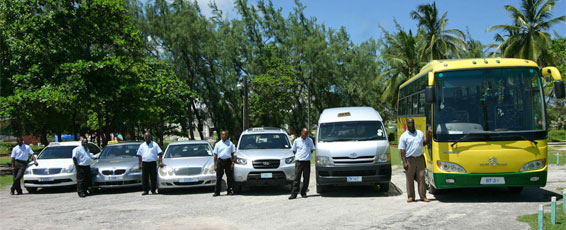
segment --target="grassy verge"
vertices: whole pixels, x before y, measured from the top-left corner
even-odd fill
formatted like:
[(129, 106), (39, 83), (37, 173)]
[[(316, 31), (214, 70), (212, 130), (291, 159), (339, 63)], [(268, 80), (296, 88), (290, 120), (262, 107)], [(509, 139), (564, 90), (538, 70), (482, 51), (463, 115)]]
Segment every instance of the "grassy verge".
[(550, 129), (548, 133), (548, 137), (549, 141), (566, 141), (566, 130), (562, 130)]
[(560, 154), (560, 165), (565, 165), (566, 163), (566, 150), (563, 150), (559, 151), (553, 146), (549, 146), (547, 154), (548, 154), (547, 159), (547, 164), (557, 164), (556, 157), (557, 152), (561, 153)]
[(12, 185), (12, 181), (13, 179), (12, 175), (3, 175), (5, 176), (0, 176), (0, 189), (3, 189), (7, 187)]
[[(557, 204), (556, 211), (556, 224), (554, 225), (551, 224), (551, 214), (550, 210), (551, 208), (551, 204), (545, 206), (544, 221), (544, 229), (559, 230), (566, 229), (566, 215), (562, 211), (562, 205)], [(532, 229), (538, 229), (538, 213), (535, 214), (525, 215), (517, 218), (518, 221), (525, 222), (529, 224)], [(532, 209), (538, 210), (535, 205)]]
[(10, 163), (11, 165), (11, 158), (8, 156), (2, 156), (4, 157), (0, 157), (0, 165), (4, 165)]

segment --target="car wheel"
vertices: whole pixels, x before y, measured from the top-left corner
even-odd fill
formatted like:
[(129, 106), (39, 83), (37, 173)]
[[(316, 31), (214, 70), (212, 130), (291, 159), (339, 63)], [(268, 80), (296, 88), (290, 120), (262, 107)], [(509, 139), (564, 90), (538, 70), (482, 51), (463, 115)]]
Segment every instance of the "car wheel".
[(238, 194), (242, 192), (243, 190), (243, 185), (240, 183), (234, 183), (233, 189), (234, 193)]
[(383, 183), (379, 184), (379, 191), (382, 192), (386, 193), (388, 192), (390, 187), (390, 183)]
[(524, 187), (508, 187), (508, 190), (512, 193), (517, 194), (521, 193)]
[(100, 192), (100, 188), (94, 187), (92, 187), (88, 189), (89, 194), (96, 194)]
[(165, 194), (169, 191), (168, 190), (161, 188), (160, 190), (158, 187), (158, 194)]
[(28, 193), (32, 194), (37, 192), (38, 188), (32, 187), (25, 187), (25, 188), (28, 192)]

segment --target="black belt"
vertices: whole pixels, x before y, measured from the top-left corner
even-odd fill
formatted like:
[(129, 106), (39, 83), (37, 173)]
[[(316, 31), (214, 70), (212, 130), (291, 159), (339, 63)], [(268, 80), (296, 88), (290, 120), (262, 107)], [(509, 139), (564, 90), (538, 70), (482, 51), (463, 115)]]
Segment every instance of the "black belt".
[(224, 158), (220, 158), (218, 159), (224, 161), (228, 161), (231, 160), (229, 161), (233, 160), (231, 158), (227, 158), (223, 159)]
[(26, 160), (15, 160), (16, 162), (23, 163), (27, 164), (29, 162)]
[(411, 156), (406, 158), (419, 158), (424, 156), (422, 155), (418, 156), (415, 156), (417, 157)]

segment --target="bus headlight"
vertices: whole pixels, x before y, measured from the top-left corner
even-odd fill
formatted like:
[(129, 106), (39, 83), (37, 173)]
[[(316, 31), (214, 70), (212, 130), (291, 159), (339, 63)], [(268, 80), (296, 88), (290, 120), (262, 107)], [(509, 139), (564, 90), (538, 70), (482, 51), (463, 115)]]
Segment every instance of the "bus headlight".
[(333, 163), (330, 157), (322, 156), (316, 156), (316, 164), (318, 164), (322, 166), (332, 166), (333, 164)]
[(535, 170), (543, 168), (546, 164), (546, 159), (540, 159), (542, 160), (537, 160), (529, 162), (522, 166), (523, 167), (519, 170), (522, 172), (523, 171), (528, 171)]
[(437, 165), (441, 170), (449, 172), (453, 172), (466, 173), (466, 170), (461, 166), (455, 163), (446, 162), (442, 161), (437, 161)]

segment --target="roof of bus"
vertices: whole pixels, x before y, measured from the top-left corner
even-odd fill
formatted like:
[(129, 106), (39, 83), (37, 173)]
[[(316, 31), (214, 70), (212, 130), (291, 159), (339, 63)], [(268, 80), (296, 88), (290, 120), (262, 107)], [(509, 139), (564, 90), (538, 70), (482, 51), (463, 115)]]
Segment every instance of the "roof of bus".
[(402, 84), (400, 87), (402, 87), (411, 82), (422, 75), (431, 71), (436, 72), (448, 71), (453, 70), (464, 69), (485, 68), (508, 67), (534, 67), (538, 68), (538, 66), (535, 62), (528, 60), (523, 59), (505, 58), (475, 58), (471, 59), (458, 59), (438, 60), (434, 60), (425, 65), (418, 74), (414, 76)]
[(378, 112), (374, 108), (370, 107), (340, 107), (336, 108), (330, 108), (323, 110), (320, 116), (318, 123), (338, 122), (351, 121), (382, 121), (382, 118)]

